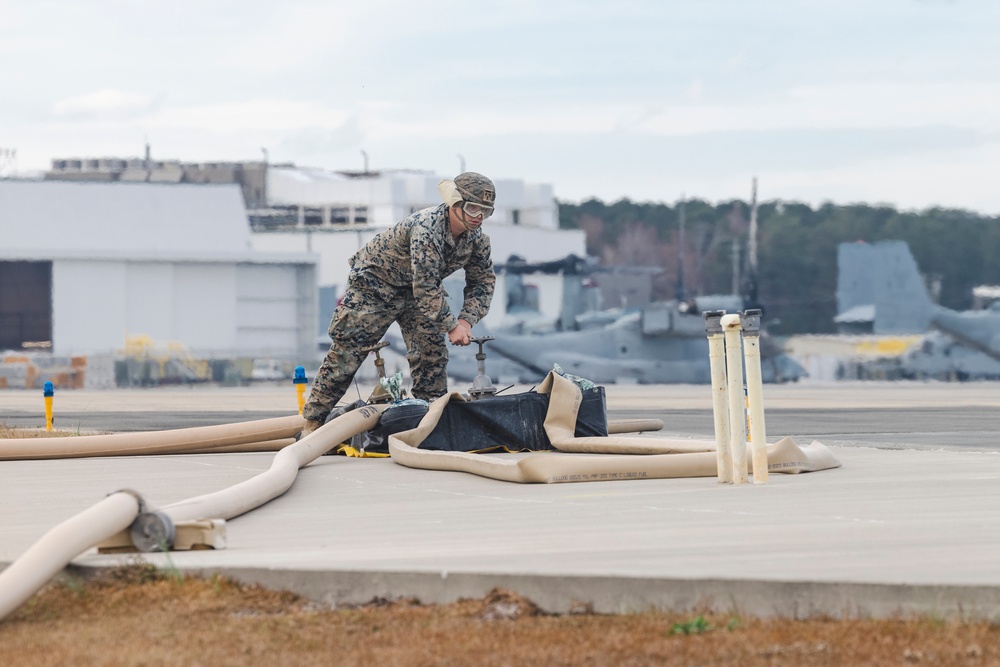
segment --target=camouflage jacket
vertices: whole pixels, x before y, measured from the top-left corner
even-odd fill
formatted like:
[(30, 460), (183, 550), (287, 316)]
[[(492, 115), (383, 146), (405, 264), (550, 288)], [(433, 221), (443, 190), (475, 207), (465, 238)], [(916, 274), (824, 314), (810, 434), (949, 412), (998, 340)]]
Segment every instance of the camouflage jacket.
[(480, 229), (464, 232), (456, 241), (450, 232), (446, 203), (415, 213), (373, 238), (350, 259), (351, 280), (362, 279), (372, 288), (411, 288), (420, 310), (439, 323), (442, 331), (451, 331), (457, 319), (450, 310), (442, 283), (445, 278), (460, 269), (464, 269), (466, 282), (462, 312), (457, 316), (474, 325), (488, 313), (496, 280), (491, 257), (490, 238)]

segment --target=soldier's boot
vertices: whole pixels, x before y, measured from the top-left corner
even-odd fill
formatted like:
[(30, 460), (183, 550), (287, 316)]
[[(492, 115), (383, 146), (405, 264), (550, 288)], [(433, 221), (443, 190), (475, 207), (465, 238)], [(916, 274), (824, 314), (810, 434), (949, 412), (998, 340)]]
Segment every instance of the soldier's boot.
[(310, 434), (315, 431), (321, 426), (323, 425), (323, 422), (318, 420), (309, 420), (307, 419), (303, 428), (299, 435), (300, 439)]

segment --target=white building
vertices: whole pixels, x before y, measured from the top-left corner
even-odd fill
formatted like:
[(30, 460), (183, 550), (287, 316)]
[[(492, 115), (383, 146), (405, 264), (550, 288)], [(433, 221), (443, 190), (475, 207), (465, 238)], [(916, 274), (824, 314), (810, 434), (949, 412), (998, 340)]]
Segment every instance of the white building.
[[(322, 291), (342, 293), (349, 272), (348, 259), (360, 248), (381, 231), (395, 224), (413, 212), (442, 203), (436, 186), (443, 177), (424, 172), (390, 171), (351, 174), (290, 166), (269, 166), (266, 173), (266, 199), (270, 208), (250, 211), (253, 247), (259, 251), (294, 253), (301, 252), (316, 253), (320, 258), (318, 282)], [(492, 242), (494, 263), (502, 264), (515, 254), (530, 262), (540, 262), (560, 259), (570, 254), (585, 257), (585, 233), (581, 230), (559, 230), (558, 209), (551, 186), (512, 179), (493, 179), (497, 189), (495, 214), (483, 225)], [(486, 323), (498, 324), (506, 314), (504, 298), (495, 298)], [(332, 312), (332, 303), (323, 299), (318, 327), (322, 331)], [(556, 316), (561, 298), (555, 296), (550, 300)], [(497, 295), (503, 294), (503, 276), (499, 277)]]
[(175, 343), (200, 356), (315, 356), (315, 322), (317, 318), (317, 258), (298, 251), (293, 254), (263, 253), (253, 248), (240, 186), (227, 185), (0, 180), (0, 349), (49, 348), (58, 355), (115, 353), (131, 336), (147, 336), (153, 340)]

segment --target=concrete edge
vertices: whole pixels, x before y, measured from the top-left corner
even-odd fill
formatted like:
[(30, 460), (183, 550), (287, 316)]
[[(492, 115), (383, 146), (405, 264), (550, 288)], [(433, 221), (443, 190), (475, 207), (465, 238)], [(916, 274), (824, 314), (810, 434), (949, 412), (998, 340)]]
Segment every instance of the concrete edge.
[(942, 452), (947, 453), (968, 453), (991, 454), (995, 455), (1000, 453), (993, 445), (987, 446), (959, 445), (945, 447), (939, 444), (896, 442), (871, 441), (835, 440), (822, 440), (823, 444), (831, 448), (838, 447), (856, 449), (868, 449), (900, 451)]
[[(415, 599), (424, 604), (445, 604), (464, 599), (482, 598), (497, 587), (527, 598), (545, 612), (556, 614), (588, 613), (625, 614), (652, 611), (669, 611), (685, 613), (728, 613), (738, 616), (797, 619), (818, 618), (846, 619), (927, 617), (944, 620), (1000, 620), (1000, 587), (976, 585), (922, 585), (833, 582), (700, 579), (665, 579), (611, 576), (581, 576), (344, 570), (328, 571), (227, 567), (219, 568), (181, 568), (182, 574), (207, 578), (220, 575), (245, 584), (290, 592), (331, 608), (360, 605), (381, 599)], [(106, 567), (72, 564), (64, 573), (86, 579)]]

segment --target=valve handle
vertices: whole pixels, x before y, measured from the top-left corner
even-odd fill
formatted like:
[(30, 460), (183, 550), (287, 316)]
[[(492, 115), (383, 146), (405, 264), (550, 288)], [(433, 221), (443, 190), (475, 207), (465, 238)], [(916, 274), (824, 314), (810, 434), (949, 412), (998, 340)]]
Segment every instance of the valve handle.
[(389, 346), (390, 343), (387, 341), (382, 341), (374, 345), (369, 347), (361, 348), (361, 351), (366, 352), (375, 352), (378, 356), (378, 351), (383, 348)]
[(494, 336), (485, 336), (481, 337), (476, 337), (470, 338), (470, 342), (478, 344), (478, 354), (481, 355), (483, 354), (483, 347), (486, 342), (494, 340)]

